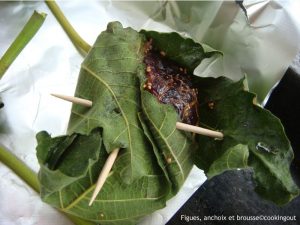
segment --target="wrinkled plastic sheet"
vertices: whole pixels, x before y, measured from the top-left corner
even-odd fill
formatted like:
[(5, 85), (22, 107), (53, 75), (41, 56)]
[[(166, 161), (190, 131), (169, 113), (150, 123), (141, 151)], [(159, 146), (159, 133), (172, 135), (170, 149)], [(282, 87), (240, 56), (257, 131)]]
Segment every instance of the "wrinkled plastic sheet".
[[(197, 68), (196, 73), (202, 76), (217, 76), (224, 75), (236, 80), (246, 75), (248, 79), (250, 90), (259, 94), (261, 100), (274, 84), (279, 80), (299, 49), (300, 41), (299, 28), (300, 24), (296, 9), (300, 9), (299, 1), (254, 1), (244, 1), (246, 13), (234, 2), (229, 1), (197, 2), (180, 2), (166, 1), (156, 2), (72, 1), (62, 1), (58, 2), (66, 16), (85, 40), (92, 44), (100, 32), (105, 29), (108, 22), (118, 20), (125, 26), (130, 26), (138, 30), (143, 29), (156, 30), (165, 32), (176, 31), (185, 36), (191, 37), (196, 41), (208, 44), (215, 48), (224, 52), (224, 57), (217, 57), (206, 60)], [(76, 86), (80, 65), (83, 59), (74, 47), (62, 29), (43, 2), (28, 2), (0, 2), (0, 55), (2, 55), (19, 32), (34, 10), (48, 13), (46, 21), (38, 33), (19, 56), (0, 82), (0, 95), (6, 106), (0, 111), (0, 120), (1, 124), (0, 137), (1, 145), (13, 152), (36, 172), (39, 168), (35, 153), (36, 140), (34, 135), (41, 130), (46, 130), (54, 136), (65, 133), (70, 112), (71, 104), (54, 98), (49, 93), (57, 93), (73, 95)], [(50, 224), (67, 225), (71, 223), (66, 217), (41, 201), (38, 195), (12, 172), (0, 163), (0, 225), (46, 225)], [(159, 225), (165, 223), (206, 179), (205, 175), (201, 170), (194, 168), (178, 195), (169, 201), (166, 208), (145, 217), (139, 224)]]

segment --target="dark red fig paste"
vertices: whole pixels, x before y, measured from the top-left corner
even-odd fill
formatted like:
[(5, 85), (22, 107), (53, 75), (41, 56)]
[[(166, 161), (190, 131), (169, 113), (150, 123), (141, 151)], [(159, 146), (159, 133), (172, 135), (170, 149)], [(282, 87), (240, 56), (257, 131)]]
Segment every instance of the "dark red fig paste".
[(187, 74), (186, 69), (179, 66), (173, 61), (169, 60), (164, 52), (158, 52), (152, 49), (152, 42), (151, 40), (145, 44), (145, 53), (144, 62), (146, 66), (146, 74), (147, 80), (144, 87), (147, 90), (157, 98), (159, 102), (166, 104), (170, 104), (174, 106), (182, 122), (193, 125), (197, 125), (198, 121), (198, 110), (197, 89), (192, 87), (191, 75)]

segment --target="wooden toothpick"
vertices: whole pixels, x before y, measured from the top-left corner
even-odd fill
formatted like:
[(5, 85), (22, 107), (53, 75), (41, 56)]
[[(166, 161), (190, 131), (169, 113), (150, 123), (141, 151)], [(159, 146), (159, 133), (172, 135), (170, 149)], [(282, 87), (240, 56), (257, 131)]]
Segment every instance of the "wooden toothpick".
[(219, 139), (223, 139), (224, 136), (223, 133), (219, 132), (220, 131), (215, 131), (200, 127), (187, 124), (179, 122), (176, 123), (176, 128), (180, 130), (183, 130), (189, 132), (200, 134), (202, 135), (211, 137)]
[(70, 102), (88, 107), (92, 107), (92, 101), (76, 97), (64, 95), (58, 94), (50, 94), (53, 96)]
[(92, 196), (89, 203), (89, 205), (90, 207), (96, 198), (106, 180), (111, 169), (117, 157), (119, 150), (119, 148), (113, 150), (108, 157), (105, 163), (99, 176)]
[[(215, 131), (200, 127), (187, 124), (181, 122), (177, 122), (176, 124), (176, 128), (180, 130), (184, 130), (185, 131), (199, 134), (219, 139), (223, 139), (224, 136), (223, 133), (219, 132), (220, 131)], [(79, 104), (90, 107), (92, 106), (92, 101), (76, 97), (63, 95), (59, 94), (52, 94), (52, 95), (61, 99), (66, 100), (72, 102), (76, 104)]]

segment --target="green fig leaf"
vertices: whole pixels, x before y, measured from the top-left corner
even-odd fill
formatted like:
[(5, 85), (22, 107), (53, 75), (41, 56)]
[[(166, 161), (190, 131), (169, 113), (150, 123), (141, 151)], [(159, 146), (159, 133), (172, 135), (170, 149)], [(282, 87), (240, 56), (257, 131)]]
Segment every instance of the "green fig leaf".
[(109, 153), (116, 148), (122, 148), (121, 156), (117, 158), (116, 164), (122, 180), (128, 184), (149, 173), (149, 165), (152, 165), (151, 159), (152, 153), (147, 143), (144, 133), (139, 123), (138, 114), (141, 110), (139, 101), (140, 96), (137, 84), (138, 80), (136, 75), (137, 67), (142, 63), (143, 57), (143, 36), (137, 32), (130, 28), (123, 28), (119, 22), (109, 23), (106, 31), (101, 33), (87, 56), (82, 64), (75, 95), (81, 98), (88, 99), (93, 102), (93, 107), (89, 108), (82, 106), (73, 104), (69, 125), (68, 134), (75, 133), (88, 134), (95, 128), (102, 128), (103, 141), (106, 149)]
[[(79, 217), (88, 220), (103, 224), (136, 224), (137, 219), (152, 212), (157, 209), (164, 207), (166, 200), (169, 198), (171, 191), (170, 183), (159, 169), (139, 179), (128, 185), (121, 182), (121, 178), (118, 173), (111, 172), (108, 177), (101, 191), (92, 205), (88, 206), (90, 200), (95, 187), (95, 183), (108, 155), (102, 143), (101, 133), (97, 130), (93, 130), (89, 135), (74, 134), (76, 137), (69, 146), (64, 145), (65, 147), (61, 162), (55, 170), (49, 169), (48, 165), (45, 160), (45, 153), (51, 153), (57, 146), (59, 142), (63, 143), (71, 137), (69, 136), (63, 136), (51, 138), (49, 134), (45, 132), (40, 132), (37, 136), (38, 144), (37, 153), (41, 168), (39, 172), (39, 177), (41, 185), (41, 196), (44, 201), (61, 210)], [(68, 147), (72, 146), (71, 151)]]
[(254, 171), (254, 178), (257, 184), (256, 191), (263, 197), (281, 205), (288, 202), (299, 194), (299, 189), (295, 184), (290, 174), (290, 165), (293, 158), (293, 152), (279, 119), (274, 116), (270, 112), (255, 104), (255, 95), (244, 90), (243, 79), (237, 82), (221, 77), (216, 79), (212, 78), (201, 78), (195, 77), (194, 83), (197, 87), (199, 91), (200, 117), (200, 123), (204, 126), (217, 130), (221, 130), (224, 134), (224, 140), (215, 140), (205, 137), (198, 136), (198, 142), (201, 147), (196, 161), (197, 165), (211, 176), (219, 174), (228, 169), (227, 163), (227, 159), (230, 149), (235, 148), (237, 144), (245, 145), (238, 154), (236, 149), (235, 154), (230, 155), (230, 162), (241, 168), (251, 167)]
[(187, 134), (176, 129), (176, 123), (178, 120), (178, 115), (172, 106), (159, 103), (155, 97), (147, 91), (142, 90), (144, 82), (141, 82), (141, 99), (143, 110), (143, 117), (145, 122), (158, 149), (161, 158), (164, 162), (164, 166), (173, 185), (173, 189), (174, 193), (177, 193), (188, 175), (193, 165), (193, 155), (195, 152), (191, 135)]
[(212, 163), (207, 173), (207, 177), (210, 178), (215, 176), (225, 171), (223, 169), (230, 170), (243, 168), (247, 168), (248, 162), (249, 151), (247, 146), (246, 145), (238, 144), (226, 150), (223, 155), (222, 155)]
[(187, 68), (188, 72), (192, 74), (196, 67), (200, 64), (203, 59), (208, 58), (216, 54), (218, 55), (222, 55), (222, 52), (209, 48), (204, 45), (195, 42), (189, 38), (184, 38), (175, 32), (169, 33), (161, 33), (154, 31), (148, 31), (142, 30), (141, 33), (145, 35), (148, 39), (152, 39), (154, 46), (155, 50), (162, 51), (165, 53), (168, 58), (174, 61), (179, 63), (181, 66)]

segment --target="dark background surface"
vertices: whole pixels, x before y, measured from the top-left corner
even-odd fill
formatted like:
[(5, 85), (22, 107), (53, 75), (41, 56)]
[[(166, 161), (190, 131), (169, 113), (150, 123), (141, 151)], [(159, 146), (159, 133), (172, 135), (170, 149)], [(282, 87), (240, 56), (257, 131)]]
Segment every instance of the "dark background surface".
[[(252, 179), (252, 170), (241, 170), (239, 171), (229, 171), (224, 173), (205, 182), (173, 217), (166, 225), (197, 224), (213, 225), (216, 224), (228, 225), (227, 224), (242, 225), (269, 225), (280, 224), (293, 225), (300, 224), (300, 196), (291, 202), (283, 207), (276, 206), (272, 203), (260, 198), (254, 191), (255, 185)], [(292, 145), (295, 155), (294, 161), (291, 166), (291, 172), (296, 183), (300, 186), (300, 74), (295, 71), (300, 71), (300, 52), (293, 63), (293, 66), (288, 69), (280, 82), (272, 92), (264, 108), (269, 110), (281, 120), (287, 135)], [(237, 219), (237, 215), (271, 215), (296, 216), (296, 221), (288, 221), (284, 223), (283, 221), (240, 221), (242, 220), (229, 221), (229, 216), (233, 216)], [(226, 216), (228, 220), (217, 220), (203, 221), (204, 216), (215, 216)], [(198, 216), (202, 221), (189, 220), (189, 222), (183, 219), (184, 215), (191, 217)]]

